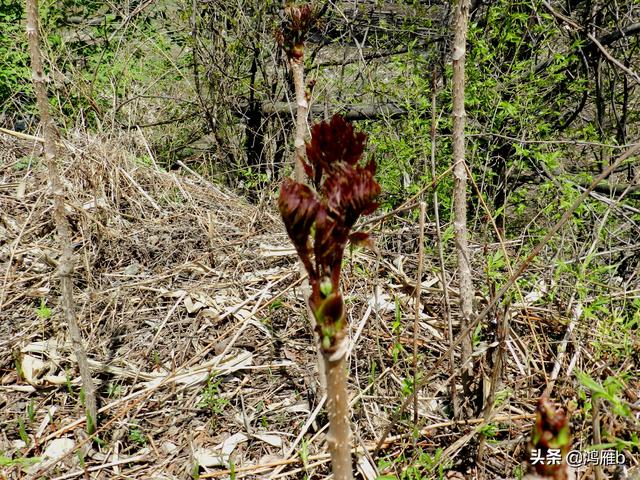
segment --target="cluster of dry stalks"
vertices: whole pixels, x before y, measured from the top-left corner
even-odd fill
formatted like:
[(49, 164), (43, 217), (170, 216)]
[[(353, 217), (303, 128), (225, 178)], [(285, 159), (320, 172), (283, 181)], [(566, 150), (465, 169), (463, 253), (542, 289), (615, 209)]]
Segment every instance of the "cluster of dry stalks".
[[(75, 303), (92, 371), (98, 383), (100, 417), (106, 422), (97, 434), (114, 429), (113, 420), (129, 415), (126, 401), (109, 401), (108, 389), (135, 402), (154, 394), (164, 381), (173, 386), (193, 380), (188, 391), (201, 389), (211, 371), (224, 371), (228, 362), (251, 365), (246, 349), (238, 354), (233, 343), (220, 347), (228, 337), (227, 322), (248, 317), (254, 307), (268, 302), (275, 293), (263, 287), (292, 278), (287, 267), (277, 267), (283, 260), (260, 249), (263, 242), (273, 241), (276, 219), (191, 173), (183, 177), (141, 163), (140, 157), (149, 160), (142, 140), (139, 149), (118, 148), (121, 139), (101, 139), (80, 134), (63, 144), (60, 167), (66, 192), (66, 209), (76, 265), (73, 281)], [(49, 173), (39, 156), (39, 143), (2, 137), (0, 236), (2, 351), (15, 353), (3, 356), (3, 423), (9, 433), (29, 398), (40, 399), (40, 394), (69, 395), (60, 385), (80, 383), (58, 300), (60, 292), (56, 272), (62, 255), (56, 236), (48, 185)], [(81, 426), (83, 409), (63, 400), (59, 402), (71, 410), (58, 410), (22, 456), (39, 453), (48, 441), (68, 434), (75, 426), (69, 415)], [(0, 450), (12, 454), (19, 450), (6, 432)], [(36, 399), (35, 418), (45, 419), (50, 406)], [(16, 365), (23, 367), (19, 377)]]
[[(233, 461), (238, 476), (283, 476), (306, 472), (325, 472), (328, 460), (324, 443), (323, 397), (317, 395), (316, 355), (298, 280), (296, 257), (272, 205), (262, 211), (188, 171), (166, 172), (155, 167), (141, 137), (99, 138), (79, 132), (64, 142), (60, 168), (64, 181), (76, 266), (73, 282), (80, 326), (97, 387), (101, 446), (87, 442), (76, 363), (67, 342), (55, 273), (60, 256), (47, 188), (48, 172), (39, 157), (38, 142), (2, 137), (0, 205), (1, 337), (0, 422), (2, 456), (16, 460), (53, 455), (35, 465), (44, 476), (70, 478), (88, 472), (181, 478), (199, 465), (202, 477), (228, 475)], [(414, 279), (419, 266), (416, 243), (418, 226), (385, 229), (386, 217), (371, 221), (381, 256), (357, 251), (348, 255), (344, 288), (352, 347), (348, 356), (350, 401), (356, 443), (353, 451), (359, 471), (371, 477), (377, 466), (368, 454), (397, 456), (403, 451), (444, 449), (439, 461), (462, 470), (469, 446), (484, 418), (450, 421), (449, 372), (441, 366), (449, 347), (440, 283), (437, 260), (424, 258), (421, 307), (416, 310)], [(563, 339), (565, 332), (561, 313), (549, 307), (519, 306), (510, 309), (510, 343), (504, 359), (502, 392), (514, 392), (495, 407), (490, 421), (502, 429), (498, 443), (486, 443), (481, 476), (498, 479), (528, 457), (527, 444), (537, 398), (545, 381), (543, 357), (556, 353), (543, 345), (542, 358), (538, 354), (540, 337)], [(410, 352), (416, 341), (423, 386), (418, 395), (417, 445), (413, 442), (410, 424), (393, 414), (405, 400), (406, 381), (412, 377)], [(556, 389), (571, 395), (572, 382), (563, 379), (566, 365), (599, 364), (586, 349), (575, 349), (557, 358)], [(18, 464), (3, 468), (10, 476), (24, 468)], [(418, 336), (409, 328), (418, 310)], [(459, 316), (453, 311), (453, 331), (459, 331)], [(448, 286), (452, 303), (457, 299), (457, 287)], [(435, 234), (433, 225), (426, 224), (426, 236)], [(84, 454), (82, 468), (76, 452)], [(479, 306), (488, 301), (478, 295)], [(21, 421), (27, 439), (21, 438)]]

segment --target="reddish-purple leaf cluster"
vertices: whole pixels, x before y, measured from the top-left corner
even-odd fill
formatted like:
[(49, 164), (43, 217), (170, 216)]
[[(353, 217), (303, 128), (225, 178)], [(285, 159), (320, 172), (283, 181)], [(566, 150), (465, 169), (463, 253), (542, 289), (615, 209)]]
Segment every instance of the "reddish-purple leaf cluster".
[[(366, 139), (366, 134), (359, 132), (354, 132), (353, 126), (347, 122), (339, 115), (334, 115), (330, 122), (323, 122), (313, 125), (311, 132), (311, 140), (306, 146), (307, 157), (310, 163), (305, 165), (306, 172), (316, 188), (320, 189), (320, 181), (323, 173), (328, 174), (334, 169), (345, 165), (356, 166), (362, 156)], [(375, 163), (371, 168), (375, 174)]]
[[(342, 299), (333, 295), (338, 293), (342, 259), (346, 245), (350, 241), (356, 244), (370, 245), (371, 241), (365, 232), (350, 233), (359, 216), (371, 214), (379, 205), (374, 201), (381, 191), (374, 177), (376, 166), (372, 159), (363, 167), (359, 162), (364, 151), (366, 135), (354, 131), (353, 126), (336, 114), (330, 121), (314, 125), (311, 132), (312, 136), (306, 147), (308, 162), (304, 166), (311, 183), (311, 188), (288, 179), (283, 183), (278, 205), (289, 235), (308, 273), (312, 289), (310, 305), (320, 326), (334, 325), (342, 320)], [(332, 305), (323, 305), (329, 300)]]

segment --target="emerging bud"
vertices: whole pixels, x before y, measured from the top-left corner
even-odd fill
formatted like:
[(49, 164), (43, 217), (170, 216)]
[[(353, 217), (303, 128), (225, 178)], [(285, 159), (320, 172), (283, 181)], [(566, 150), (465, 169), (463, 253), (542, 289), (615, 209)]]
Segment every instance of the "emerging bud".
[(343, 308), (344, 306), (342, 297), (339, 292), (334, 292), (329, 294), (326, 298), (318, 301), (313, 301), (311, 305), (317, 320), (318, 324), (322, 326), (335, 325), (343, 319)]
[[(350, 234), (352, 228), (360, 216), (372, 213), (378, 205), (374, 200), (380, 194), (380, 186), (374, 179), (376, 161), (372, 160), (365, 166), (358, 165), (363, 153), (366, 136), (358, 132), (338, 114), (329, 121), (316, 124), (312, 129), (312, 137), (306, 148), (309, 163), (304, 164), (306, 172), (320, 197), (309, 187), (288, 179), (283, 182), (278, 206), (289, 235), (308, 273), (312, 291), (308, 302), (317, 322), (322, 344), (325, 351), (333, 347), (344, 334), (344, 307), (339, 285), (342, 261), (347, 243), (373, 245), (367, 233), (361, 232)], [(314, 227), (313, 240), (314, 263), (312, 263), (310, 241), (312, 227)]]
[(536, 412), (536, 420), (533, 429), (530, 447), (532, 451), (542, 458), (551, 457), (550, 450), (558, 452), (561, 459), (558, 463), (541, 462), (534, 464), (534, 469), (537, 474), (555, 480), (566, 480), (568, 476), (568, 466), (566, 458), (571, 446), (571, 437), (568, 416), (561, 410), (556, 410), (551, 402), (547, 398), (543, 397), (539, 400)]
[(332, 283), (330, 278), (326, 276), (321, 279), (321, 280), (319, 284), (319, 289), (321, 294), (321, 298), (325, 298), (327, 297), (332, 293), (333, 289)]
[(317, 326), (317, 331), (320, 336), (322, 348), (326, 352), (331, 352), (335, 344), (344, 334), (344, 305), (342, 297), (339, 292), (333, 292), (327, 298), (317, 301), (312, 296), (310, 299), (310, 306), (316, 320)]
[(276, 39), (279, 44), (285, 51), (289, 58), (300, 59), (304, 56), (304, 43), (308, 32), (317, 21), (319, 13), (312, 5), (307, 3), (302, 5), (289, 5), (284, 8), (284, 18), (279, 29), (276, 33)]
[(306, 147), (307, 157), (313, 170), (313, 176), (309, 175), (317, 189), (320, 187), (320, 180), (323, 174), (330, 174), (332, 168), (336, 168), (341, 163), (353, 166), (359, 161), (363, 154), (366, 137), (364, 133), (354, 131), (353, 126), (345, 121), (342, 116), (335, 114), (329, 122), (321, 122), (312, 127), (311, 140)]

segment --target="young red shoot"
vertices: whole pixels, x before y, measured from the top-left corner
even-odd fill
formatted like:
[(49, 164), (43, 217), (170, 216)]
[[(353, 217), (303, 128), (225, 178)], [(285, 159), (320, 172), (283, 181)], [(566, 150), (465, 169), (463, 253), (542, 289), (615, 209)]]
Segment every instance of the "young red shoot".
[(308, 274), (311, 287), (309, 303), (316, 319), (324, 351), (330, 351), (343, 334), (343, 301), (339, 289), (341, 266), (345, 248), (350, 240), (359, 245), (370, 245), (370, 240), (365, 232), (350, 232), (360, 216), (372, 213), (379, 205), (374, 201), (380, 192), (380, 186), (374, 178), (376, 167), (375, 161), (371, 160), (365, 165), (360, 165), (367, 135), (358, 132), (338, 114), (328, 122), (322, 122), (312, 126), (311, 141), (306, 144), (307, 160), (303, 165), (312, 187), (288, 179), (283, 182), (278, 205), (289, 236)]
[(556, 480), (568, 480), (568, 467), (566, 458), (571, 446), (571, 438), (569, 420), (564, 411), (555, 408), (551, 401), (544, 397), (539, 400), (536, 412), (536, 420), (533, 428), (530, 448), (533, 452), (537, 452), (537, 456), (544, 459), (551, 457), (552, 451), (561, 454), (558, 463), (548, 462), (538, 462), (533, 466), (536, 473), (544, 478)]

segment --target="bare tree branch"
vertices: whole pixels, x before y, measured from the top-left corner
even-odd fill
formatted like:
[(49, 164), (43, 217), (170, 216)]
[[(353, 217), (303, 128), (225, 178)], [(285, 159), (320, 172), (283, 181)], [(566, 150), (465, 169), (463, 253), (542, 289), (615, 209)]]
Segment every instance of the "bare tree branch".
[[(640, 24), (633, 24), (625, 28), (627, 34), (620, 32), (616, 32), (606, 35), (600, 40), (596, 38), (592, 33), (586, 31), (586, 36), (591, 40), (592, 44), (582, 48), (587, 49), (597, 47), (608, 61), (616, 66), (633, 79), (636, 83), (640, 84), (640, 76), (628, 67), (623, 64), (609, 53), (604, 45), (612, 43), (624, 36), (634, 34), (640, 32)], [(541, 3), (554, 17), (568, 25), (572, 28), (579, 31), (585, 28), (569, 17), (555, 10), (546, 0)], [(550, 62), (550, 60), (542, 63), (535, 68), (536, 72), (543, 70)]]

